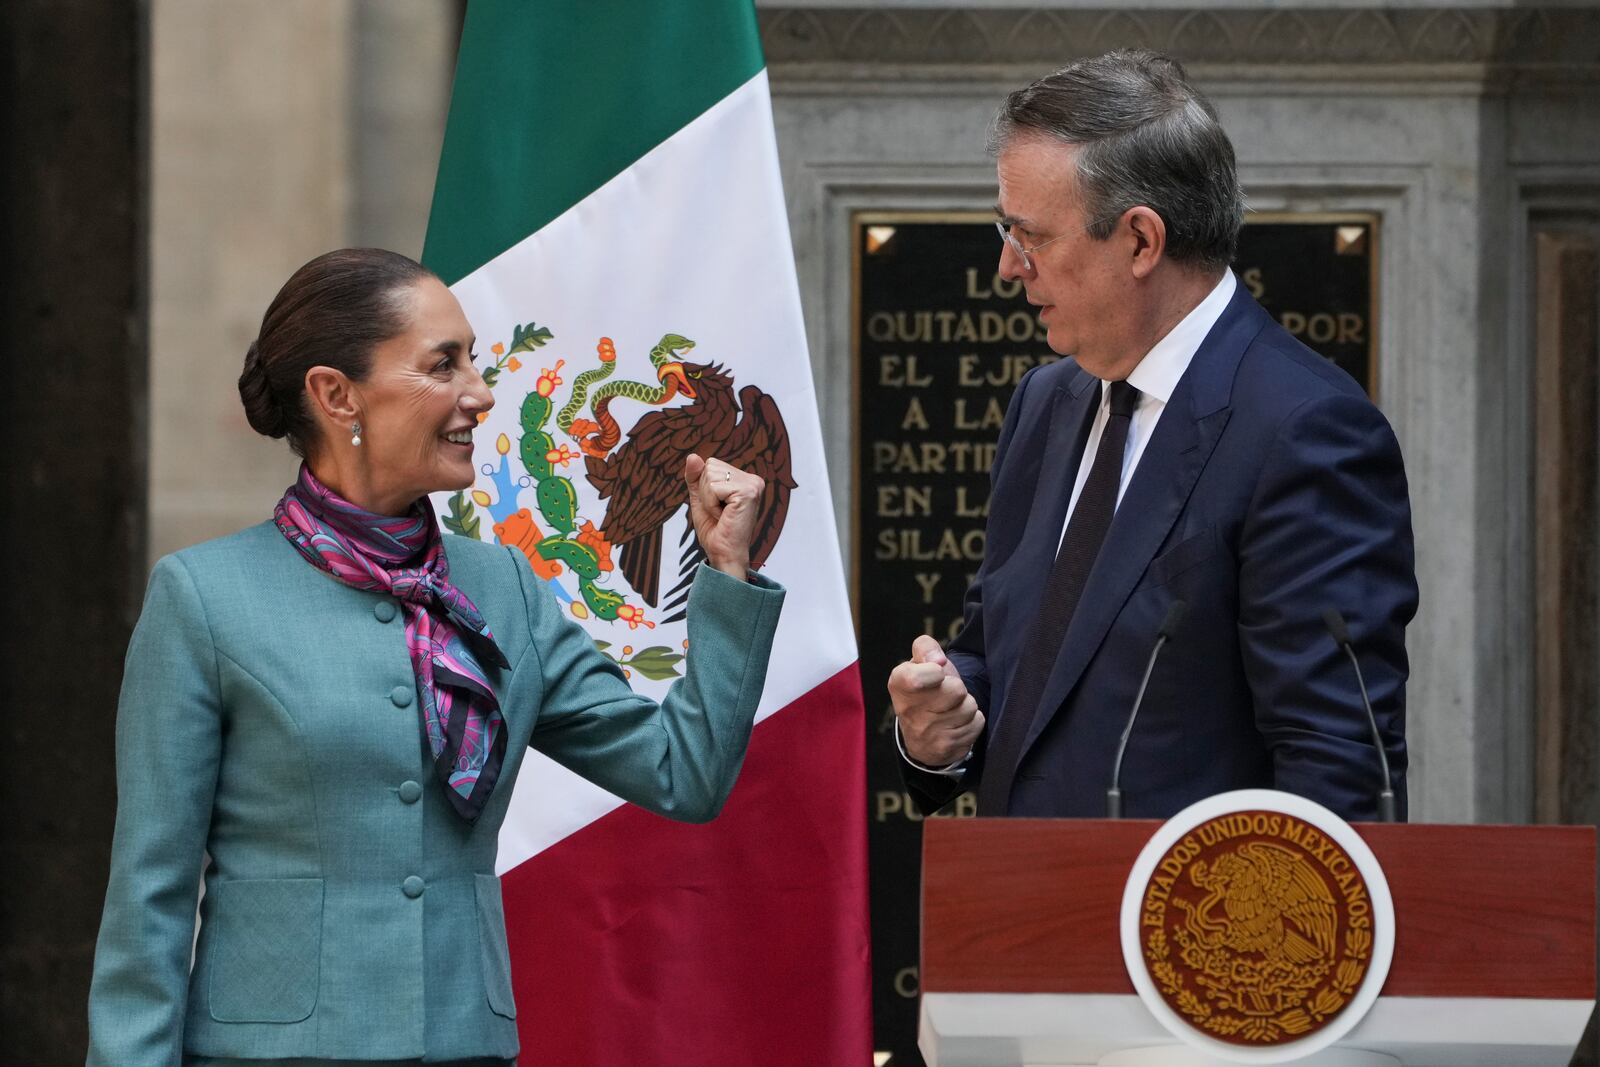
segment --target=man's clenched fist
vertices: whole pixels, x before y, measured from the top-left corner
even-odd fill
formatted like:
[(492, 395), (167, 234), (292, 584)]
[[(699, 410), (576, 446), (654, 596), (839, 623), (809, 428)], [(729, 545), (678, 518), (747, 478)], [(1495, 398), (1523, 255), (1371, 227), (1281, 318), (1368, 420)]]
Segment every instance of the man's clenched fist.
[(924, 635), (915, 639), (910, 660), (898, 664), (891, 673), (888, 686), (906, 754), (916, 761), (930, 767), (944, 767), (964, 758), (982, 731), (985, 720), (974, 699), (934, 638)]

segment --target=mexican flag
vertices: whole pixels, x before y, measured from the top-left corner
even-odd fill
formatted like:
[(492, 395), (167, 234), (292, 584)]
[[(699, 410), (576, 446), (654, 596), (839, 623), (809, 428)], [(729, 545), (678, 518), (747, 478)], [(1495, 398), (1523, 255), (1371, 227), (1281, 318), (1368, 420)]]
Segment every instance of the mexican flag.
[(687, 585), (697, 558), (683, 497), (682, 455), (707, 450), (768, 480), (755, 556), (789, 590), (749, 755), (726, 810), (709, 826), (680, 825), (631, 807), (534, 753), (522, 768), (499, 851), (524, 1063), (569, 1065), (863, 1065), (871, 1059), (862, 707), (854, 645), (779, 176), (768, 84), (751, 0), (667, 4), (654, 0), (470, 0), (423, 260), (453, 288), (479, 338), (480, 363), (498, 401), (477, 435), (480, 476), (471, 490), (435, 501), (453, 533), (519, 545), (562, 605), (642, 692), (659, 698), (683, 669)]

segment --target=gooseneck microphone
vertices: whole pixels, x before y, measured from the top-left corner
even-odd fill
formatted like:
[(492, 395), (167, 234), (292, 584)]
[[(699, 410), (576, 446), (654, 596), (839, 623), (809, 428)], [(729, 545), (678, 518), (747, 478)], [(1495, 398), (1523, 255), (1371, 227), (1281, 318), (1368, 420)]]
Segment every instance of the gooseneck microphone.
[(1330, 607), (1323, 612), (1323, 621), (1335, 641), (1347, 654), (1355, 671), (1362, 701), (1368, 720), (1381, 768), (1383, 787), (1378, 794), (1379, 821), (1392, 823), (1396, 821), (1396, 807), (1385, 746), (1379, 730), (1345, 620), (1337, 609)]
[(1120, 788), (1120, 773), (1128, 741), (1158, 657), (1165, 644), (1177, 630), (1187, 609), (1187, 603), (1180, 599), (1171, 604), (1158, 631), (1158, 636), (1150, 656), (1126, 725), (1120, 738), (1113, 766), (1110, 786), (1106, 794), (1107, 818), (1118, 819), (1122, 817), (1122, 794)]

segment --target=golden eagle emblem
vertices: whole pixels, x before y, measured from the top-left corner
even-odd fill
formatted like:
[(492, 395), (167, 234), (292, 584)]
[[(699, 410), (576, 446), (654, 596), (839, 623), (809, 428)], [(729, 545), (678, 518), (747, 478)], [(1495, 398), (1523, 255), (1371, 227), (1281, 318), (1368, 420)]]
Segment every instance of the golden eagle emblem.
[(1259, 1047), (1299, 1040), (1324, 1027), (1351, 1001), (1369, 967), (1374, 940), (1371, 902), (1359, 870), (1342, 848), (1309, 824), (1278, 812), (1230, 813), (1199, 824), (1162, 856), (1143, 891), (1140, 925), (1144, 962), (1163, 1001), (1193, 1026), (1224, 1042)]
[[(1260, 955), (1265, 961), (1304, 965), (1327, 959), (1333, 954), (1337, 914), (1333, 896), (1303, 854), (1266, 841), (1254, 841), (1218, 857), (1212, 865), (1198, 860), (1189, 872), (1192, 883), (1208, 891), (1199, 903), (1178, 902), (1188, 913), (1185, 925), (1202, 948)], [(1213, 909), (1221, 903), (1224, 916), (1216, 917)]]

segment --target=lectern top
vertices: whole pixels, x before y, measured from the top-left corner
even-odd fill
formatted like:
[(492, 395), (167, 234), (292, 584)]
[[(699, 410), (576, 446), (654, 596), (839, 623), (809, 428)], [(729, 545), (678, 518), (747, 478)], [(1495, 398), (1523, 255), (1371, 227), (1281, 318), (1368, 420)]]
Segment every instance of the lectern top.
[[(1359, 824), (1355, 828), (1381, 863), (1393, 898), (1397, 925), (1393, 963), (1382, 991), (1385, 996), (1580, 999), (1595, 997), (1595, 888), (1596, 836), (1594, 828)], [(1161, 825), (1156, 821), (930, 819), (924, 829), (922, 984), (923, 992), (1134, 993), (1120, 950), (1119, 914), (1125, 884), (1138, 853)]]

